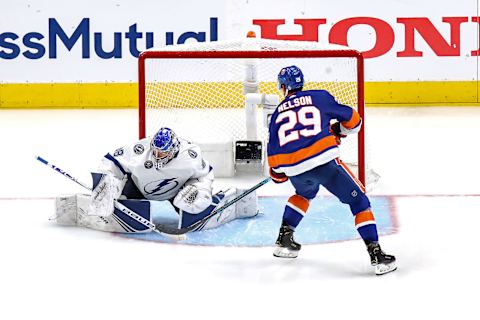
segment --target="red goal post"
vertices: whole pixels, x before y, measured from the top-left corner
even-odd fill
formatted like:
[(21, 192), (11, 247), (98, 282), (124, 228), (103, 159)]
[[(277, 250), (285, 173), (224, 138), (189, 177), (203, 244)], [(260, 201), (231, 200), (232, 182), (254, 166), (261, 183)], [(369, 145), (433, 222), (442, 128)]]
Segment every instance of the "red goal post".
[[(268, 74), (269, 80), (259, 79), (259, 92), (278, 94), (272, 86), (281, 67), (293, 64), (298, 65), (302, 61), (309, 61), (308, 65), (312, 66), (328, 59), (336, 60), (349, 59), (355, 62), (348, 80), (332, 77), (329, 73), (335, 73), (338, 68), (326, 66), (312, 72), (324, 71), (319, 78), (309, 82), (312, 70), (301, 68), (305, 75), (306, 84), (305, 89), (326, 89), (337, 98), (342, 95), (349, 96), (348, 101), (342, 101), (341, 96), (339, 102), (349, 105), (357, 110), (363, 119), (362, 128), (358, 134), (356, 158), (359, 179), (364, 185), (366, 179), (365, 146), (364, 71), (364, 59), (361, 52), (347, 48), (336, 49), (328, 48), (315, 48), (318, 44), (313, 45), (309, 43), (306, 48), (302, 47), (306, 42), (253, 39), (262, 43), (253, 50), (243, 50), (244, 46), (240, 45), (231, 50), (232, 45), (219, 46), (216, 50), (215, 43), (192, 45), (182, 45), (148, 50), (141, 53), (138, 60), (139, 94), (139, 137), (142, 138), (153, 133), (160, 126), (172, 124), (162, 122), (166, 117), (159, 115), (158, 120), (154, 120), (154, 127), (149, 127), (147, 123), (149, 118), (148, 114), (149, 110), (165, 110), (178, 115), (173, 117), (172, 123), (178, 122), (181, 111), (196, 108), (240, 108), (244, 105), (238, 102), (236, 106), (229, 105), (235, 100), (241, 101), (243, 94), (237, 89), (226, 88), (226, 98), (221, 102), (216, 100), (221, 91), (219, 87), (211, 89), (210, 82), (225, 87), (231, 83), (236, 83), (236, 87), (244, 80), (242, 76), (232, 79), (222, 79), (216, 80), (214, 74), (199, 78), (197, 73), (209, 73), (211, 69), (219, 68), (222, 73), (230, 73), (228, 66), (235, 64), (245, 64), (245, 61), (255, 61), (260, 66), (275, 60), (274, 67)], [(335, 87), (344, 82), (353, 83), (352, 89), (341, 88), (336, 91)], [(330, 76), (329, 85), (322, 84), (322, 76)], [(176, 101), (178, 97), (189, 99), (199, 99), (196, 101)], [(227, 121), (226, 117), (222, 114), (216, 121)], [(285, 50), (285, 43), (293, 44)], [(165, 94), (168, 90), (168, 97), (158, 97)], [(211, 68), (203, 68), (211, 62)], [(200, 112), (197, 120), (203, 117)], [(231, 67), (232, 71), (238, 69), (237, 67)], [(162, 74), (169, 75), (162, 79)], [(209, 123), (213, 125), (213, 117)], [(279, 43), (278, 49), (274, 46)]]

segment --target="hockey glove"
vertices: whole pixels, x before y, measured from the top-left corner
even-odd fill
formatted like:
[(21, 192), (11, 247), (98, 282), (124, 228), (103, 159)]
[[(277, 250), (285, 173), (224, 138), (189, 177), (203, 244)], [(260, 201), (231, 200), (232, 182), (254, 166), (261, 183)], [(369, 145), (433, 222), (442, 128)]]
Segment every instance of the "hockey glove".
[(334, 122), (330, 127), (330, 133), (334, 135), (335, 136), (337, 145), (340, 145), (341, 143), (341, 139), (346, 137), (346, 135), (341, 133), (340, 124), (340, 122)]
[(278, 183), (282, 183), (287, 181), (288, 179), (288, 175), (287, 177), (284, 173), (280, 173), (276, 172), (271, 168), (270, 169), (270, 175), (273, 181), (273, 182)]
[(195, 214), (199, 213), (206, 209), (212, 202), (212, 198), (211, 191), (204, 188), (198, 187), (193, 184), (191, 185), (187, 185), (182, 189), (179, 192), (174, 198), (173, 203), (176, 207), (188, 213)]
[(90, 204), (88, 214), (102, 216), (108, 216), (112, 214), (114, 210), (114, 201), (120, 196), (127, 181), (127, 176), (125, 175), (120, 179), (110, 174), (96, 173), (92, 173), (93, 183), (94, 187), (93, 187), (90, 199)]

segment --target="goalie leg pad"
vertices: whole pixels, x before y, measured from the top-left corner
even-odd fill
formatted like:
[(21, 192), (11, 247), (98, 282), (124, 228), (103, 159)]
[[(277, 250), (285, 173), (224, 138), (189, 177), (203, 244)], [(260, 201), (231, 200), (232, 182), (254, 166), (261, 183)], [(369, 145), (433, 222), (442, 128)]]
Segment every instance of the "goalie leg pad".
[(60, 196), (55, 199), (55, 215), (49, 219), (55, 221), (58, 225), (72, 226), (77, 225), (78, 217), (78, 197), (80, 196), (81, 201), (86, 198), (87, 200), (83, 207), (88, 209), (89, 203), (89, 195), (69, 195), (67, 196)]
[[(56, 198), (55, 203), (55, 215), (52, 219), (58, 224), (72, 226), (79, 226), (107, 232), (130, 233), (135, 233), (150, 232), (150, 229), (127, 215), (116, 208), (113, 214), (108, 216), (92, 215), (87, 213), (90, 208), (90, 195), (80, 194), (65, 196)], [(150, 206), (150, 202), (145, 200), (121, 200), (120, 202), (128, 208), (147, 220), (151, 221)]]
[[(257, 195), (255, 191), (246, 196), (242, 199), (235, 203), (235, 208), (236, 218), (247, 218), (255, 216), (258, 214), (258, 200)], [(236, 196), (240, 195), (246, 191), (245, 189), (236, 189)]]
[(105, 231), (111, 231), (108, 227), (109, 223), (108, 219), (100, 216), (89, 215), (87, 212), (90, 208), (90, 195), (82, 194), (73, 195), (58, 197), (55, 200), (55, 216), (50, 220), (54, 220), (57, 224), (69, 226), (80, 226)]
[[(225, 193), (222, 191), (214, 195), (213, 195), (211, 204), (206, 209), (201, 212), (197, 213), (191, 213), (184, 210), (180, 210), (179, 228), (187, 227), (197, 222), (205, 217), (218, 207), (221, 207), (225, 202)], [(217, 227), (221, 223), (218, 223), (219, 217), (223, 215), (223, 217), (232, 216), (234, 219), (235, 206), (233, 205), (228, 208), (224, 210), (219, 214), (213, 216), (208, 220), (197, 228), (196, 230), (209, 229)]]
[[(143, 233), (152, 231), (148, 227), (134, 219), (119, 209), (115, 207), (112, 219), (123, 229), (115, 232), (130, 233)], [(150, 202), (146, 200), (119, 200), (119, 202), (132, 211), (136, 213), (143, 218), (151, 222)]]
[[(256, 193), (252, 192), (240, 201), (238, 201), (219, 213), (211, 217), (196, 229), (196, 231), (203, 230), (212, 229), (238, 218), (243, 218), (252, 217), (258, 214)], [(216, 209), (221, 207), (245, 191), (243, 190), (238, 190), (234, 188), (230, 188), (225, 191), (221, 191), (212, 197), (212, 204), (206, 209), (200, 213), (196, 214), (191, 214), (184, 211), (180, 211), (180, 218), (179, 227), (181, 228), (189, 226), (202, 219)]]

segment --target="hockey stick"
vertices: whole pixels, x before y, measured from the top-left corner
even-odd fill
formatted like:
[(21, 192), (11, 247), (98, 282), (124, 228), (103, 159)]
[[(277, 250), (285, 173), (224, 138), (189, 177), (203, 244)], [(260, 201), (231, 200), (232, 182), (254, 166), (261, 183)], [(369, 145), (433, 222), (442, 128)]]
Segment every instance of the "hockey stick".
[[(186, 236), (181, 234), (177, 235), (173, 234), (169, 234), (162, 232), (156, 228), (155, 224), (148, 220), (142, 217), (119, 202), (115, 200), (114, 204), (116, 208), (127, 215), (143, 225), (148, 228), (162, 235), (174, 240), (185, 240)], [(41, 162), (60, 174), (83, 187), (91, 191), (92, 189), (84, 183), (79, 181), (79, 180), (69, 174), (65, 171), (58, 167), (50, 163), (42, 157), (37, 156), (37, 160)]]
[(213, 216), (220, 213), (229, 207), (257, 189), (269, 182), (271, 179), (270, 177), (263, 180), (257, 184), (231, 200), (226, 203), (221, 207), (212, 211), (212, 212), (200, 220), (187, 227), (177, 229), (177, 228), (166, 225), (157, 224), (156, 226), (157, 230), (166, 234), (177, 235), (181, 235), (186, 233), (192, 231), (201, 226), (209, 219)]

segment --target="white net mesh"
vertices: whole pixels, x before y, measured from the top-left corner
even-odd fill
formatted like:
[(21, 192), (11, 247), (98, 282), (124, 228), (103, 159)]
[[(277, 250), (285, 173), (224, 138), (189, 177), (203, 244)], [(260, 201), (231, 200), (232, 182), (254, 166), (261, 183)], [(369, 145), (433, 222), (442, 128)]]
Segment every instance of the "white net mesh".
[[(145, 63), (145, 114), (146, 136), (150, 135), (163, 126), (170, 127), (181, 136), (192, 141), (204, 143), (211, 143), (246, 139), (245, 94), (245, 81), (258, 82), (258, 93), (279, 95), (281, 101), (276, 81), (278, 73), (285, 66), (296, 65), (303, 71), (305, 79), (304, 89), (325, 89), (335, 96), (337, 101), (357, 109), (358, 101), (357, 60), (354, 56), (348, 57), (314, 57), (320, 51), (345, 51), (349, 48), (333, 45), (323, 46), (315, 42), (285, 41), (258, 39), (251, 39), (172, 46), (148, 50), (156, 52), (185, 52), (181, 58), (146, 58)], [(310, 56), (286, 58), (281, 56), (250, 58), (232, 58), (225, 55), (216, 56), (218, 52), (275, 52), (296, 51), (309, 52)], [(357, 163), (357, 139), (351, 138), (342, 143), (342, 156), (346, 162)], [(263, 124), (262, 110), (258, 107), (257, 126), (257, 136), (266, 142), (268, 130)], [(189, 56), (188, 52), (211, 52), (211, 58), (194, 58)]]

